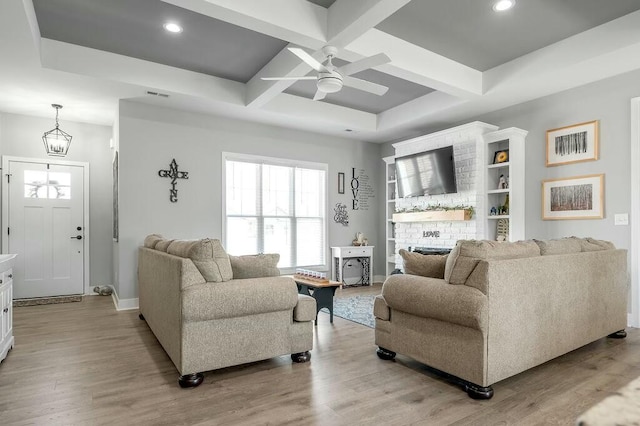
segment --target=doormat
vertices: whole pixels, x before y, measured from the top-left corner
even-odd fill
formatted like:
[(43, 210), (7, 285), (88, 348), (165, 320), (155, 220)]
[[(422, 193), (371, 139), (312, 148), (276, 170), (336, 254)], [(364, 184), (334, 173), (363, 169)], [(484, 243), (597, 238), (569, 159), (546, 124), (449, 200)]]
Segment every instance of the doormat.
[(13, 301), (13, 307), (18, 307), (31, 306), (51, 304), (56, 304), (74, 302), (82, 302), (82, 296), (78, 295), (73, 296), (66, 296), (44, 297), (40, 298), (18, 299)]
[[(373, 313), (373, 308), (375, 295), (360, 295), (356, 296), (343, 298), (335, 298), (333, 302), (334, 306), (334, 315), (344, 319), (364, 325), (371, 328), (375, 328), (375, 321)], [(327, 309), (323, 308), (320, 312), (326, 313), (328, 315), (329, 313)]]

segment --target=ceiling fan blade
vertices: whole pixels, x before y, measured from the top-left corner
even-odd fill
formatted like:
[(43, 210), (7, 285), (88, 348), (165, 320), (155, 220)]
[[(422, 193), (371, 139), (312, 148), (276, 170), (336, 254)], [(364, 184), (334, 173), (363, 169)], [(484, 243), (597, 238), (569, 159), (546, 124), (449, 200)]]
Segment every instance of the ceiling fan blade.
[(352, 77), (346, 76), (343, 80), (343, 85), (354, 88), (371, 93), (381, 96), (385, 94), (388, 90), (388, 87), (367, 81)]
[(326, 94), (326, 93), (320, 90), (317, 90), (313, 99), (314, 100), (321, 100), (325, 98)]
[(338, 70), (342, 75), (347, 76), (371, 68), (390, 62), (391, 60), (385, 53), (381, 53), (376, 55), (372, 56), (350, 63), (338, 68)]
[(318, 78), (315, 76), (304, 76), (300, 77), (261, 77), (261, 80), (271, 81), (274, 80), (315, 80)]
[(305, 51), (303, 49), (294, 47), (289, 47), (288, 49), (297, 56), (310, 66), (315, 70), (319, 72), (323, 71), (324, 72), (329, 72), (327, 68)]

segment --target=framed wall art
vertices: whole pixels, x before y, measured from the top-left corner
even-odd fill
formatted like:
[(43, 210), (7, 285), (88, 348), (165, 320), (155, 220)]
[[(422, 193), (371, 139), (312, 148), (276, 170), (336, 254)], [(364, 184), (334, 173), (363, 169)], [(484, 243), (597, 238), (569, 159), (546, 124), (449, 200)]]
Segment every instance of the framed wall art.
[(556, 166), (571, 163), (598, 160), (599, 125), (597, 120), (549, 130), (546, 133), (546, 166)]
[(338, 175), (338, 194), (344, 194), (345, 192), (345, 175), (343, 172), (339, 172)]
[(604, 217), (603, 206), (604, 174), (589, 175), (546, 180), (542, 181), (542, 216), (544, 220), (581, 219), (601, 219)]
[(509, 161), (509, 150), (507, 149), (503, 149), (505, 150), (500, 150), (495, 152), (494, 155), (493, 164), (497, 164), (504, 163)]

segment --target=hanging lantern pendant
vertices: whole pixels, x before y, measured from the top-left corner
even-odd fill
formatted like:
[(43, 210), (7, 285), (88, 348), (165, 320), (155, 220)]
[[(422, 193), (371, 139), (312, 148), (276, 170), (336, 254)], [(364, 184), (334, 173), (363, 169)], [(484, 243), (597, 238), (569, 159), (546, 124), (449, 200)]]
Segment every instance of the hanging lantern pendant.
[(58, 104), (52, 104), (52, 107), (56, 109), (56, 124), (54, 129), (44, 133), (42, 138), (44, 143), (47, 154), (51, 156), (58, 156), (62, 157), (66, 156), (72, 139), (72, 136), (60, 129), (59, 130), (58, 113), (62, 106)]

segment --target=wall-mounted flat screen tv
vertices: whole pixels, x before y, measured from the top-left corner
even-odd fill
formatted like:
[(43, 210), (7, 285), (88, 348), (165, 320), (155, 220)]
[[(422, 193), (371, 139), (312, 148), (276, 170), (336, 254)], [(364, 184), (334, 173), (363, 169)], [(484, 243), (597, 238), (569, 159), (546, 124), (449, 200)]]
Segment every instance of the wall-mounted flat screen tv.
[(452, 193), (456, 193), (457, 191), (453, 150), (452, 146), (441, 148), (397, 158), (395, 159), (398, 194), (400, 198), (428, 195), (434, 195)]

